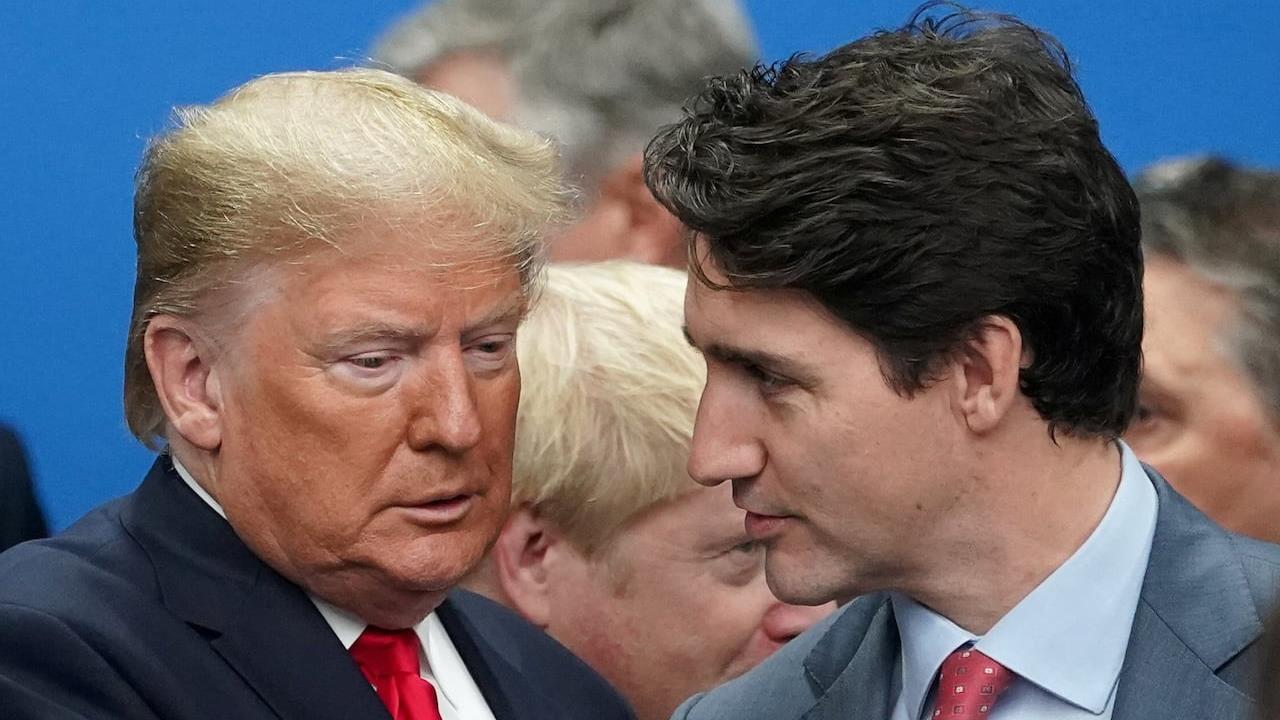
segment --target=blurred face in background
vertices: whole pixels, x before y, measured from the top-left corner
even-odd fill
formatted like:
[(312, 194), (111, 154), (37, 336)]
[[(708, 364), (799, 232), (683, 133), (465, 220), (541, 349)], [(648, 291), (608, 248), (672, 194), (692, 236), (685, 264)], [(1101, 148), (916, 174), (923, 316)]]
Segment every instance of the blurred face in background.
[[(639, 147), (597, 177), (587, 181), (570, 168), (568, 183), (581, 188), (583, 205), (575, 222), (558, 230), (549, 240), (550, 259), (557, 262), (589, 262), (613, 259), (623, 259), (682, 268), (686, 257), (680, 223), (651, 196), (643, 180), (643, 153)], [(499, 121), (517, 124), (519, 89), (508, 60), (496, 51), (463, 50), (450, 53), (422, 68), (413, 79), (423, 86), (452, 95)]]
[(414, 79), (423, 86), (447, 93), (471, 105), (495, 120), (510, 122), (514, 113), (515, 87), (508, 61), (498, 53), (478, 51), (455, 51), (424, 67)]
[(548, 584), (553, 594), (547, 630), (615, 685), (634, 707), (640, 720), (666, 720), (684, 699), (741, 675), (835, 608), (833, 603), (810, 608), (783, 604), (768, 589), (764, 574), (764, 548), (745, 535), (743, 510), (734, 507), (727, 483), (717, 488), (698, 488), (642, 512), (595, 558), (587, 559), (562, 542), (558, 560), (547, 567), (556, 576)]
[(1182, 263), (1157, 256), (1147, 260), (1144, 283), (1146, 321), (1143, 345), (1144, 367), (1138, 415), (1125, 438), (1139, 456), (1160, 471), (1178, 491), (1220, 524), (1233, 531), (1274, 542), (1280, 542), (1280, 436), (1276, 422), (1252, 384), (1230, 355), (1229, 340), (1236, 309), (1230, 292), (1205, 280)]

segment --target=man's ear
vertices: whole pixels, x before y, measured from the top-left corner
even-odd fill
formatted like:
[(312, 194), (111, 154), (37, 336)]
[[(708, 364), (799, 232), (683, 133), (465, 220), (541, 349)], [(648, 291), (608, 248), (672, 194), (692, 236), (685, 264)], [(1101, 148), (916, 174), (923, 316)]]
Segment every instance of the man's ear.
[(601, 186), (602, 196), (624, 207), (628, 221), (625, 258), (645, 263), (684, 268), (686, 253), (682, 224), (655, 199), (644, 182), (643, 171), (643, 152), (638, 152), (628, 157), (608, 174)]
[(200, 341), (189, 323), (173, 316), (160, 315), (150, 319), (144, 337), (144, 354), (154, 386), (170, 427), (193, 446), (208, 451), (217, 450), (221, 443), (221, 416), (222, 404), (217, 374), (212, 365), (212, 348)]
[(551, 617), (551, 573), (548, 564), (549, 552), (564, 541), (553, 527), (528, 506), (521, 506), (512, 512), (493, 549), (492, 556), (499, 585), (513, 608), (528, 621), (543, 629), (549, 625)]
[(1014, 406), (1020, 395), (1020, 372), (1027, 356), (1020, 331), (1013, 321), (1003, 316), (990, 316), (982, 320), (981, 324), (954, 359), (956, 405), (970, 430), (979, 434), (986, 434), (995, 429)]

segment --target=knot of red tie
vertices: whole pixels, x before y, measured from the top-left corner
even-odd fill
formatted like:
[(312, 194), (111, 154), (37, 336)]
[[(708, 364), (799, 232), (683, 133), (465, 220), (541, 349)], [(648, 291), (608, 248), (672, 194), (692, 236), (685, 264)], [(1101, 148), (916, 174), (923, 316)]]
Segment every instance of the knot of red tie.
[(975, 720), (988, 717), (997, 699), (1010, 685), (1014, 677), (1013, 673), (996, 661), (977, 650), (967, 647), (963, 647), (947, 657), (941, 667), (932, 717), (950, 720)]
[[(413, 629), (389, 630), (368, 626), (348, 651), (366, 676), (387, 676), (404, 673), (419, 675), (419, 641)], [(370, 677), (371, 682), (376, 682)]]
[(437, 697), (434, 687), (421, 677), (419, 658), (419, 639), (412, 629), (392, 631), (370, 626), (361, 635), (348, 651), (394, 720), (440, 720)]

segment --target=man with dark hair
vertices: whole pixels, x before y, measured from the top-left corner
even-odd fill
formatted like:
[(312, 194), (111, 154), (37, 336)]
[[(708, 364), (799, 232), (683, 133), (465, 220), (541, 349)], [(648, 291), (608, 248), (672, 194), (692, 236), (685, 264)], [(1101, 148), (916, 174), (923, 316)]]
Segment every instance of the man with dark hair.
[(681, 707), (676, 717), (697, 720), (760, 718), (1023, 718), (1244, 717), (1260, 614), (1280, 576), (1280, 548), (1229, 534), (1195, 510), (1119, 441), (1134, 411), (1140, 368), (1142, 262), (1137, 202), (1120, 168), (1104, 146), (1060, 44), (1014, 18), (957, 11), (944, 17), (929, 8), (900, 30), (876, 33), (816, 59), (800, 58), (711, 81), (680, 123), (664, 129), (646, 151), (646, 179), (655, 196), (691, 229), (694, 281), (686, 296), (687, 335), (706, 357), (707, 377), (692, 443), (690, 473), (705, 486), (729, 480), (751, 536), (765, 544), (768, 584), (784, 602), (859, 598), (750, 673)]
[(1185, 158), (1163, 162), (1142, 173), (1136, 184), (1142, 208), (1145, 306), (1144, 368), (1138, 414), (1125, 439), (1143, 459), (1167, 477), (1170, 483), (1205, 513), (1230, 530), (1272, 542), (1280, 541), (1280, 364), (1280, 173), (1239, 167), (1220, 158)]

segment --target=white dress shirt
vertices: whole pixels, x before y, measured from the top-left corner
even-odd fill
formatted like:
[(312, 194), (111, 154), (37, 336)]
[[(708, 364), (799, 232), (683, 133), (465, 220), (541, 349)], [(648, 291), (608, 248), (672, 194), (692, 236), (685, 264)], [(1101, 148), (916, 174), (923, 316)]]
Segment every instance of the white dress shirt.
[(902, 688), (891, 715), (892, 720), (923, 720), (932, 707), (932, 689), (942, 662), (951, 652), (969, 643), (1013, 672), (1016, 678), (991, 709), (990, 720), (1109, 720), (1154, 535), (1158, 506), (1155, 490), (1138, 460), (1129, 448), (1120, 442), (1122, 471), (1119, 486), (1103, 519), (1080, 548), (982, 636), (976, 635), (901, 594), (892, 594), (893, 607), (901, 638), (900, 665)]
[[(413, 628), (420, 641), (419, 663), (421, 677), (435, 687), (442, 720), (495, 720), (492, 712), (436, 613), (432, 612)], [(310, 599), (345, 648), (349, 650), (368, 624), (356, 616), (308, 593)], [(207, 504), (225, 519), (226, 515), (223, 509), (199, 484), (176, 458), (171, 458), (177, 472), (191, 489)]]

